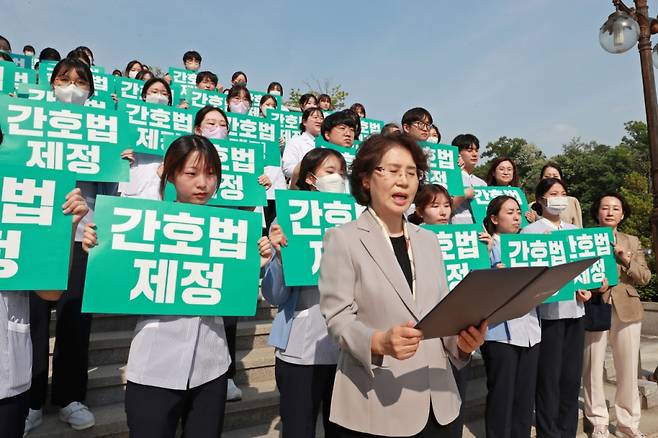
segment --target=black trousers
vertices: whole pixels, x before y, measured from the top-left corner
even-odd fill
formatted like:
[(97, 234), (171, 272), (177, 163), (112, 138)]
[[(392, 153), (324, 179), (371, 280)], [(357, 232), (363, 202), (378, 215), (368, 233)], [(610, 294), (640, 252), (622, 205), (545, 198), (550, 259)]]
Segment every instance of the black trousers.
[[(442, 425), (438, 423), (433, 413), (431, 405), (430, 406), (429, 417), (426, 425), (422, 431), (409, 438), (449, 438), (452, 436), (451, 427), (452, 423), (447, 425)], [(380, 436), (350, 430), (339, 426), (339, 438), (376, 438)], [(399, 421), (405, 421), (402, 417)]]
[(463, 413), (465, 408), (467, 387), (468, 387), (468, 380), (470, 376), (471, 370), (470, 371), (471, 362), (468, 362), (462, 369), (458, 369), (451, 363), (452, 370), (459, 393), (462, 401), (458, 417), (449, 425), (450, 431), (450, 436), (453, 438), (461, 438), (463, 433), (464, 421), (464, 417)]
[(237, 327), (238, 317), (223, 317), (225, 332), (227, 341), (227, 345), (229, 353), (231, 359), (231, 363), (227, 372), (228, 379), (232, 379), (235, 377), (236, 369), (236, 351), (237, 331)]
[(311, 438), (315, 437), (317, 419), (321, 404), (323, 417), (324, 437), (333, 438), (338, 436), (338, 426), (329, 421), (331, 400), (336, 369), (336, 365), (299, 365), (288, 363), (277, 358), (275, 364), (275, 376), (278, 389), (280, 393), (280, 414), (282, 421), (282, 438)]
[(542, 336), (537, 377), (536, 398), (536, 426), (538, 438), (571, 438), (576, 436), (578, 421), (578, 401), (581, 379), (584, 344), (584, 325), (583, 318), (551, 320), (542, 319)]
[(171, 438), (175, 436), (179, 419), (182, 423), (183, 437), (194, 438), (215, 438), (220, 437), (223, 429), (227, 384), (227, 376), (225, 374), (196, 388), (185, 390), (176, 390), (138, 384), (128, 381), (126, 389), (125, 406), (130, 438)]
[(276, 207), (275, 200), (271, 199), (272, 200), (267, 200), (267, 205), (263, 207), (265, 221), (266, 225), (265, 224), (264, 235), (268, 235), (270, 227), (272, 223), (276, 217)]
[(67, 290), (57, 302), (49, 302), (41, 299), (34, 294), (30, 295), (31, 336), (33, 347), (32, 383), (30, 391), (30, 409), (40, 409), (45, 405), (48, 385), (49, 350), (49, 327), (51, 310), (54, 306), (57, 312), (56, 337), (53, 360), (51, 400), (53, 404), (63, 407), (74, 401), (83, 402), (86, 396), (88, 375), (88, 359), (89, 339), (92, 315), (81, 313), (81, 309), (87, 262), (87, 254), (83, 251), (80, 243), (75, 242), (72, 255), (72, 267)]
[(29, 403), (29, 390), (18, 395), (0, 400), (0, 435), (4, 438), (22, 438), (24, 433), (25, 421), (28, 413)]
[(537, 370), (540, 348), (540, 343), (530, 347), (521, 347), (498, 342), (492, 342), (488, 341), (481, 347), (487, 376), (487, 386), (488, 392), (486, 402), (485, 420), (487, 438), (529, 438), (531, 432), (537, 375)]

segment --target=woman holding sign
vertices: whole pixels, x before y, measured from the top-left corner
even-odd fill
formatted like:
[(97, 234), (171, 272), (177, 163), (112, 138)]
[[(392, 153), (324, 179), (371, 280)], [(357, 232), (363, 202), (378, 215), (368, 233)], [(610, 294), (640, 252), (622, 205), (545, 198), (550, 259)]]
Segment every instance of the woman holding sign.
[[(231, 363), (222, 317), (149, 316), (141, 318), (137, 325), (130, 349), (126, 373), (127, 381), (125, 407), (131, 437), (175, 437), (178, 421), (182, 420), (183, 436), (217, 438), (222, 432), (227, 386), (227, 372)], [(165, 155), (160, 185), (161, 198), (168, 182), (175, 186), (177, 202), (205, 205), (218, 189), (221, 176), (221, 163), (215, 147), (205, 137), (194, 135), (180, 137), (170, 145)], [(90, 224), (85, 229), (83, 246), (88, 252), (98, 243), (94, 225)], [(259, 240), (259, 246), (262, 256), (261, 267), (272, 257), (268, 239), (264, 237)]]
[(447, 425), (457, 417), (461, 403), (450, 364), (462, 367), (484, 340), (486, 321), (478, 328), (470, 326), (457, 336), (424, 340), (422, 332), (413, 326), (449, 292), (438, 242), (433, 234), (405, 221), (404, 217), (428, 168), (426, 157), (418, 144), (408, 135), (376, 135), (363, 142), (351, 167), (350, 185), (357, 202), (368, 208), (357, 220), (329, 230), (324, 239), (319, 284), (321, 309), (326, 319), (330, 335), (336, 339), (341, 349), (332, 400), (330, 420), (341, 426), (340, 437), (377, 436), (451, 436)]
[(618, 436), (633, 438), (644, 436), (639, 430), (641, 407), (637, 387), (639, 350), (643, 309), (636, 287), (645, 285), (651, 280), (651, 272), (648, 267), (638, 238), (621, 232), (618, 228), (631, 214), (630, 207), (620, 194), (610, 193), (598, 197), (593, 203), (590, 211), (592, 219), (602, 226), (611, 227), (615, 236), (614, 249), (620, 282), (602, 295), (603, 302), (611, 303), (613, 311), (609, 330), (601, 331), (586, 331), (585, 336), (585, 347), (583, 376), (584, 398), (584, 415), (594, 428), (592, 438), (604, 438), (608, 436), (608, 423), (609, 419), (603, 382), (604, 364), (608, 339), (612, 349), (616, 379), (616, 391), (614, 399)]
[[(323, 410), (324, 437), (337, 437), (336, 425), (329, 421), (332, 390), (338, 357), (338, 345), (328, 335), (326, 323), (319, 309), (320, 294), (317, 286), (303, 286), (289, 287), (285, 285), (281, 257), (281, 247), (287, 246), (287, 238), (279, 224), (273, 224), (269, 236), (276, 255), (267, 265), (262, 283), (262, 292), (267, 302), (279, 307), (268, 342), (276, 348), (276, 359), (275, 370), (277, 386), (281, 396), (280, 413), (283, 425), (282, 437), (315, 437), (316, 423), (321, 403)], [(300, 190), (345, 193), (346, 162), (340, 153), (330, 149), (316, 148), (306, 154), (300, 165), (300, 178), (297, 183)]]

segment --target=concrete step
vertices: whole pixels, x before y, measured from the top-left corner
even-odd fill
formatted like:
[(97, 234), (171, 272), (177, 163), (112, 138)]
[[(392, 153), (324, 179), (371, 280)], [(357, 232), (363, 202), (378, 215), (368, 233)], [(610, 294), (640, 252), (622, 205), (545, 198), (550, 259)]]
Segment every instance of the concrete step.
[[(243, 400), (227, 403), (224, 426), (224, 430), (228, 431), (248, 427), (255, 424), (267, 424), (272, 422), (274, 418), (278, 416), (278, 394), (274, 382), (262, 382), (243, 388)], [(72, 437), (77, 438), (100, 437), (128, 437), (128, 431), (124, 409), (123, 402), (92, 408), (96, 418), (96, 426), (85, 431), (74, 431), (67, 425), (58, 420), (56, 411), (45, 415), (43, 425), (29, 434), (29, 437), (38, 438)]]

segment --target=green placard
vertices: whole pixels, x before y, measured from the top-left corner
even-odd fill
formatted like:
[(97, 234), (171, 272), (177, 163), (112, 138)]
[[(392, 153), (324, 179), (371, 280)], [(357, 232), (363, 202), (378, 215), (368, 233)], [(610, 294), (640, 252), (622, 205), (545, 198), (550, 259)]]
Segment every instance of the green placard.
[(15, 92), (15, 79), (16, 65), (8, 61), (4, 61), (0, 60), (0, 93), (7, 94)]
[(178, 68), (170, 67), (168, 71), (171, 78), (171, 84), (187, 84), (191, 85), (196, 86), (196, 80), (197, 72)]
[(355, 157), (361, 142), (355, 140), (353, 147), (345, 147), (334, 144), (327, 141), (320, 135), (315, 139), (315, 144), (317, 148), (327, 148), (335, 150), (340, 153), (344, 157), (348, 170)]
[(428, 225), (424, 224), (421, 226), (435, 233), (442, 251), (444, 266), (448, 284), (449, 290), (453, 290), (470, 271), (480, 269), (490, 269), (490, 262), (487, 245), (478, 239), (483, 230), (481, 226), (474, 224), (450, 225)]
[(265, 153), (265, 166), (281, 166), (281, 154), (278, 140), (280, 136), (278, 124), (268, 119), (233, 113), (227, 113), (230, 128), (228, 138), (240, 142), (255, 142), (263, 145)]
[(66, 194), (75, 187), (75, 181), (71, 174), (40, 169), (3, 165), (0, 174), (0, 290), (63, 290), (67, 289), (72, 228), (71, 216), (64, 216), (61, 207), (65, 202)]
[[(114, 92), (116, 76), (106, 74), (102, 71), (105, 69), (93, 66), (91, 68), (94, 85), (96, 92), (103, 92), (110, 93)], [(56, 61), (43, 61), (39, 63), (39, 83), (45, 83), (50, 82), (52, 73), (57, 63)]]
[(325, 193), (314, 191), (284, 190), (275, 190), (277, 220), (288, 240), (288, 245), (282, 248), (283, 271), (287, 286), (294, 286), (317, 285), (322, 251), (323, 236), (326, 230), (356, 219), (356, 203), (353, 197), (347, 194)]
[(374, 119), (362, 118), (360, 120), (361, 128), (361, 132), (358, 140), (362, 141), (372, 134), (381, 132), (385, 123), (384, 121)]
[(14, 83), (17, 88), (21, 84), (30, 84), (36, 87), (37, 79), (37, 74), (36, 70), (32, 69), (28, 69), (16, 67), (14, 74)]
[[(49, 88), (43, 88), (36, 84), (21, 84), (16, 87), (16, 95), (19, 97), (31, 100), (53, 103), (57, 101), (53, 91)], [(84, 107), (97, 108), (105, 110), (115, 110), (115, 103), (110, 94), (101, 92), (99, 92), (94, 94), (91, 98), (87, 100)]]
[[(258, 183), (258, 177), (264, 173), (262, 145), (255, 143), (241, 143), (230, 140), (224, 140), (208, 139), (216, 146), (222, 165), (220, 187), (216, 194), (209, 200), (208, 205), (239, 207), (267, 206), (266, 188)], [(165, 193), (165, 200), (175, 200), (176, 193), (172, 184), (168, 184)], [(177, 137), (172, 136), (164, 139), (169, 146)]]
[(485, 217), (487, 208), (490, 202), (496, 197), (505, 195), (513, 197), (519, 202), (521, 209), (521, 227), (528, 225), (525, 215), (529, 208), (525, 194), (519, 187), (503, 186), (477, 186), (473, 188), (476, 196), (470, 202), (471, 209), (473, 217), (475, 223), (482, 224)]
[(35, 57), (22, 54), (10, 53), (11, 58), (12, 58), (15, 65), (20, 68), (27, 69), (33, 69), (35, 64), (37, 60)]
[(82, 312), (154, 315), (181, 315), (254, 316), (258, 296), (260, 259), (257, 242), (261, 235), (261, 216), (253, 212), (182, 203), (107, 196), (98, 196), (95, 211), (98, 246), (91, 250), (88, 262)]
[[(268, 93), (260, 91), (249, 90), (252, 101), (252, 104), (248, 113), (250, 115), (256, 117), (260, 117), (260, 102), (263, 96), (267, 95)], [(277, 102), (277, 107), (280, 106), (280, 96), (272, 95)]]
[(282, 138), (287, 142), (293, 137), (301, 133), (301, 127), (302, 112), (290, 111), (272, 110), (272, 109), (267, 112), (267, 118), (278, 124)]
[(137, 100), (142, 101), (141, 95), (143, 87), (145, 83), (144, 81), (127, 77), (115, 77), (114, 86), (114, 92), (117, 96), (119, 100), (125, 99), (132, 100)]
[(127, 122), (125, 139), (127, 147), (133, 148), (135, 152), (162, 156), (168, 146), (163, 139), (167, 135), (190, 135), (193, 131), (194, 111), (163, 105), (152, 104), (141, 101), (130, 101), (120, 100), (117, 106), (118, 113), (124, 115)]
[(438, 184), (446, 188), (451, 196), (464, 196), (464, 188), (461, 174), (461, 170), (458, 164), (458, 150), (455, 146), (442, 144), (436, 144), (424, 142), (419, 142), (426, 154), (428, 158), (429, 171), (427, 177), (427, 183)]
[(125, 149), (124, 130), (119, 129), (121, 119), (116, 111), (108, 111), (71, 104), (43, 102), (0, 95), (0, 127), (6, 136), (0, 150), (0, 162), (10, 164), (56, 170), (64, 170), (76, 173), (76, 179), (84, 181), (127, 181), (129, 177), (129, 162), (120, 158), (121, 151)]
[(189, 85), (172, 84), (172, 101), (174, 105), (178, 105), (184, 101), (192, 108), (198, 109), (208, 105), (218, 107), (224, 111), (226, 108), (226, 95), (218, 92), (200, 89), (195, 86)]

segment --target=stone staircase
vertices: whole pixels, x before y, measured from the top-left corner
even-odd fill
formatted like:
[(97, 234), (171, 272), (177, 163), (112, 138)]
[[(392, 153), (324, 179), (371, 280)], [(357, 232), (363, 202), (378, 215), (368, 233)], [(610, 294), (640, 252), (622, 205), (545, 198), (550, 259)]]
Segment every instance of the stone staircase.
[[(96, 416), (96, 426), (88, 430), (77, 432), (58, 420), (56, 409), (47, 405), (43, 425), (28, 435), (39, 438), (70, 437), (80, 438), (93, 437), (128, 437), (128, 430), (123, 406), (125, 386), (124, 370), (134, 327), (138, 317), (123, 315), (94, 315), (90, 340), (88, 393), (86, 401)], [(248, 318), (242, 318), (237, 328), (237, 361), (236, 382), (244, 393), (241, 401), (227, 403), (223, 435), (230, 438), (279, 437), (280, 421), (278, 414), (279, 403), (274, 374), (274, 350), (266, 344), (276, 310), (263, 301), (259, 301), (256, 316)], [(486, 378), (482, 359), (475, 358), (471, 365), (465, 412), (465, 436), (483, 436), (483, 416), (486, 398)], [(653, 346), (648, 358), (643, 359), (643, 368), (648, 369), (658, 363), (658, 338), (644, 338), (643, 345)], [(648, 386), (648, 397), (643, 397), (643, 409), (650, 408), (658, 404), (658, 392), (653, 384)], [(613, 391), (614, 376), (609, 374), (607, 386)], [(54, 332), (54, 313), (51, 325), (51, 336)], [(318, 427), (318, 437), (322, 436), (320, 421)], [(55, 340), (51, 338), (51, 353)]]

